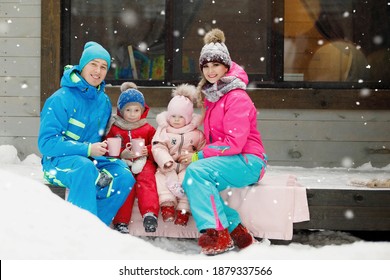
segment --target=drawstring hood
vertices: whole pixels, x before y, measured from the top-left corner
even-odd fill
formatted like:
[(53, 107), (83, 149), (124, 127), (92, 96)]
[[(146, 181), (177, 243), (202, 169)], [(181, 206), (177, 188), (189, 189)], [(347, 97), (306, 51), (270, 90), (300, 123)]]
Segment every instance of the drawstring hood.
[[(77, 92), (77, 94), (80, 94), (83, 98), (92, 100), (97, 99), (99, 94), (104, 93), (105, 85), (104, 81), (97, 87), (90, 85), (80, 74), (79, 67), (77, 66), (68, 65), (64, 67), (64, 71), (63, 76), (60, 83), (61, 87), (67, 87), (72, 89), (73, 87), (73, 92)], [(75, 89), (79, 90), (81, 92), (78, 92)]]

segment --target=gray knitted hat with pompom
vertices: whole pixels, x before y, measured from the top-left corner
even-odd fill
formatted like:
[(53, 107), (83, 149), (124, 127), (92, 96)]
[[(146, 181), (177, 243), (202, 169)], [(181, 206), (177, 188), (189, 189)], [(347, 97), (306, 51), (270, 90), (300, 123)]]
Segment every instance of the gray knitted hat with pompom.
[(210, 62), (217, 62), (221, 63), (230, 68), (231, 64), (231, 60), (229, 52), (225, 44), (225, 36), (223, 31), (219, 29), (213, 29), (207, 33), (204, 38), (204, 42), (205, 44), (201, 51), (199, 59), (199, 66), (201, 70), (204, 65)]

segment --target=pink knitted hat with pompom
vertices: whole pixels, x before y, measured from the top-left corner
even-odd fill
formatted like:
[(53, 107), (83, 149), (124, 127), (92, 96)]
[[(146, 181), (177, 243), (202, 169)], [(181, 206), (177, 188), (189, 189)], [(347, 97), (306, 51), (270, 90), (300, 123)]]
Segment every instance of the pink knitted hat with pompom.
[(168, 114), (167, 115), (167, 119), (173, 115), (179, 115), (184, 117), (186, 121), (186, 124), (191, 123), (192, 117), (194, 110), (194, 104), (193, 102), (196, 95), (196, 88), (192, 85), (184, 84), (177, 87), (172, 93), (173, 97), (169, 103), (167, 109)]

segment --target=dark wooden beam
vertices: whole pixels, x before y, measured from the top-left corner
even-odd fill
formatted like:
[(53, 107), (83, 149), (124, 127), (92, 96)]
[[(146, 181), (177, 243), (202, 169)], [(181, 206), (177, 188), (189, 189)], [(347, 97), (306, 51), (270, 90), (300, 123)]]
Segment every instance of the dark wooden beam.
[(60, 71), (61, 25), (61, 4), (60, 6), (61, 1), (55, 0), (42, 0), (41, 3), (41, 109), (44, 102), (53, 92), (59, 88), (61, 71)]
[[(361, 90), (353, 89), (289, 89), (268, 88), (252, 89), (247, 91), (258, 109), (319, 109), (324, 110), (328, 109), (341, 110), (390, 110), (390, 90), (386, 89), (378, 90), (371, 90), (367, 96), (361, 94)], [(145, 96), (147, 104), (151, 107), (166, 107), (171, 97), (172, 87), (140, 87), (139, 89)], [(120, 93), (119, 86), (108, 86), (106, 90), (113, 104), (115, 106)]]

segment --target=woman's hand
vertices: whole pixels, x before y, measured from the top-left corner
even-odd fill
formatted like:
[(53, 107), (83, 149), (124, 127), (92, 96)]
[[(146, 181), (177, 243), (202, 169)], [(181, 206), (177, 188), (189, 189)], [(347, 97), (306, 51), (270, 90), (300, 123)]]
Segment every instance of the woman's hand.
[(189, 165), (192, 161), (192, 157), (193, 153), (189, 152), (185, 154), (184, 154), (180, 156), (179, 155), (178, 162), (180, 162), (182, 164)]

